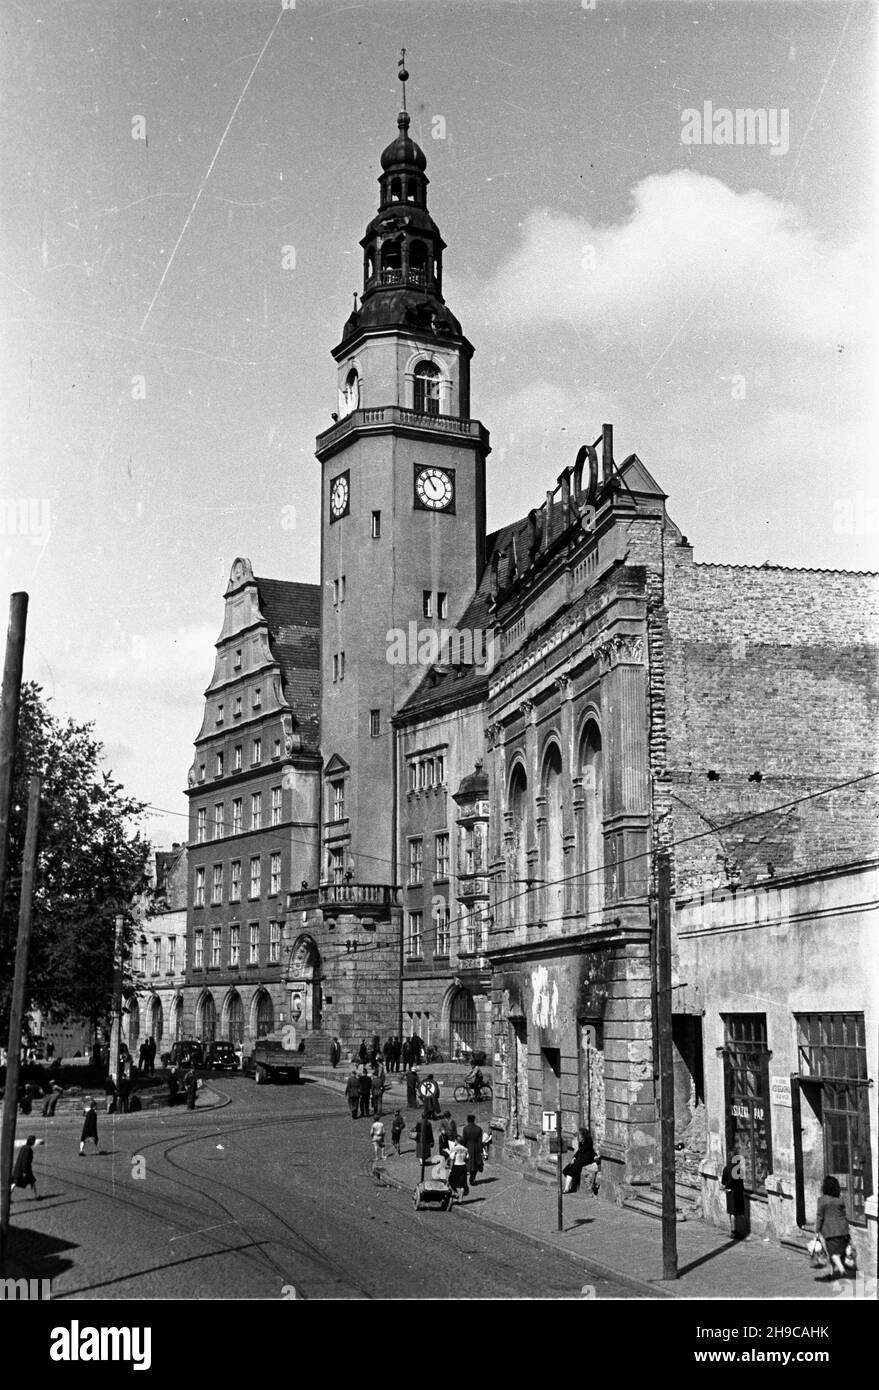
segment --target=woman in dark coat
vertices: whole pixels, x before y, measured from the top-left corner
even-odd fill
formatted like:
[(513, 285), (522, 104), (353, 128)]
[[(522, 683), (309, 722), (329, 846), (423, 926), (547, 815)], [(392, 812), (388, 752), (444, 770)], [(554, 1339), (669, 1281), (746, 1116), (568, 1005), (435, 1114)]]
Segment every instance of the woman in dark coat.
[(23, 1189), (32, 1188), (32, 1199), (37, 1199), (36, 1181), (33, 1169), (33, 1147), (36, 1142), (35, 1136), (31, 1135), (27, 1139), (17, 1155), (12, 1175), (14, 1187)]
[(575, 1192), (579, 1190), (583, 1168), (591, 1170), (591, 1187), (593, 1195), (597, 1195), (597, 1177), (598, 1171), (597, 1158), (591, 1133), (587, 1128), (581, 1128), (578, 1133), (578, 1143), (571, 1160), (563, 1169), (563, 1174), (569, 1181), (564, 1188), (568, 1192)]
[(86, 1140), (92, 1140), (95, 1147), (95, 1152), (99, 1154), (98, 1127), (98, 1112), (94, 1101), (90, 1097), (86, 1103), (79, 1147), (79, 1155), (83, 1157)]
[(726, 1192), (726, 1205), (730, 1226), (730, 1235), (736, 1239), (743, 1238), (746, 1233), (746, 1204), (744, 1182), (741, 1172), (741, 1157), (737, 1155), (729, 1157), (721, 1173), (721, 1184)]
[(844, 1200), (841, 1196), (839, 1182), (833, 1175), (827, 1175), (822, 1185), (822, 1195), (818, 1198), (815, 1226), (815, 1231), (824, 1241), (834, 1276), (845, 1276), (844, 1256), (849, 1240), (849, 1225)]

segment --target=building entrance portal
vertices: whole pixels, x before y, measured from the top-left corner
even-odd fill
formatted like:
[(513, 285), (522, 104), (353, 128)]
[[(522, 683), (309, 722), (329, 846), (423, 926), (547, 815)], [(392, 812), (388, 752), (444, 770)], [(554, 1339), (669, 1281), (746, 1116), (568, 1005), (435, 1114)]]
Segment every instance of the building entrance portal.
[(323, 1009), (322, 964), (319, 951), (311, 936), (301, 936), (296, 942), (291, 953), (290, 970), (287, 985), (289, 996), (290, 1021), (300, 1032), (313, 1032), (321, 1030)]

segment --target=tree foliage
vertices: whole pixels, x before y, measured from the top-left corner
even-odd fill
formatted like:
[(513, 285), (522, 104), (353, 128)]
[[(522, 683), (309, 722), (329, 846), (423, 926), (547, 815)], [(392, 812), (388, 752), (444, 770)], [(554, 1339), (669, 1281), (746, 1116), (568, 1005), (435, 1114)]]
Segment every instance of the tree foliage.
[(53, 1018), (81, 1017), (95, 1024), (109, 1015), (112, 997), (115, 918), (123, 916), (125, 947), (130, 947), (138, 895), (144, 891), (150, 846), (134, 825), (146, 806), (131, 798), (102, 765), (102, 746), (93, 736), (93, 725), (60, 719), (51, 711), (39, 685), (27, 682), (22, 688), (10, 827), (7, 885), (0, 926), (0, 1015), (8, 1020), (20, 894), (29, 777), (37, 771), (43, 776), (33, 922), (28, 965), (28, 1007), (52, 1012)]

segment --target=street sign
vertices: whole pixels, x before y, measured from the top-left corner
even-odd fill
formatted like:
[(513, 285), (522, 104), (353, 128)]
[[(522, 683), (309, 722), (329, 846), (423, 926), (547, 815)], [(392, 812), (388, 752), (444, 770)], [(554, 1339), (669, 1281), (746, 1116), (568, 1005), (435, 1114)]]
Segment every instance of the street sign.
[(557, 1126), (557, 1111), (542, 1111), (542, 1133), (555, 1133)]
[(791, 1085), (789, 1076), (770, 1076), (770, 1093), (772, 1104), (776, 1106), (792, 1108)]

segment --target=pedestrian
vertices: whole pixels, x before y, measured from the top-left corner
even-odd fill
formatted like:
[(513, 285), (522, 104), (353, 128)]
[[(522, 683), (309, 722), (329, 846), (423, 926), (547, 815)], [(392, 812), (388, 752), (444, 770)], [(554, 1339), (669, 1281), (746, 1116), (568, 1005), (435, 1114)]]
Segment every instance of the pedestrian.
[(381, 1119), (376, 1119), (371, 1126), (370, 1135), (373, 1146), (374, 1156), (372, 1170), (373, 1176), (379, 1176), (379, 1164), (385, 1159), (385, 1128)]
[(137, 1069), (139, 1072), (143, 1073), (146, 1068), (147, 1047), (146, 1040), (140, 1044), (139, 1051), (139, 1057)]
[(146, 1054), (147, 1072), (151, 1075), (155, 1075), (155, 1058), (157, 1049), (157, 1045), (154, 1038), (151, 1036), (147, 1039), (146, 1048)]
[(418, 1121), (415, 1128), (416, 1142), (416, 1154), (424, 1165), (430, 1160), (433, 1147), (433, 1130), (429, 1118), (425, 1117)]
[(372, 1090), (371, 1077), (366, 1065), (362, 1065), (361, 1072), (358, 1080), (359, 1088), (359, 1114), (363, 1117), (368, 1117), (370, 1112), (370, 1106)]
[(408, 1069), (406, 1072), (406, 1100), (407, 1108), (412, 1108), (418, 1105), (418, 1087), (419, 1081), (418, 1074), (414, 1070)]
[(39, 1200), (36, 1185), (36, 1180), (33, 1170), (33, 1151), (37, 1138), (31, 1134), (20, 1149), (13, 1168), (12, 1179), (13, 1188), (32, 1189), (31, 1194), (32, 1199)]
[(97, 1107), (93, 1098), (86, 1098), (84, 1105), (84, 1115), (79, 1148), (79, 1156), (84, 1156), (85, 1142), (90, 1139), (94, 1144), (96, 1154), (100, 1152), (98, 1134), (98, 1116)]
[(392, 1052), (393, 1069), (397, 1074), (400, 1069), (400, 1065), (402, 1045), (399, 1036), (395, 1035), (393, 1039)]
[(408, 1039), (404, 1039), (401, 1045), (401, 1057), (404, 1070), (409, 1071), (412, 1059), (411, 1048)]
[(385, 1087), (385, 1081), (383, 1072), (377, 1068), (373, 1074), (371, 1081), (371, 1088), (372, 1110), (374, 1115), (381, 1116), (383, 1112), (383, 1094)]
[(389, 1072), (392, 1068), (393, 1054), (393, 1045), (392, 1038), (388, 1036), (382, 1048), (385, 1070)]
[(55, 1048), (53, 1043), (50, 1040), (46, 1045), (46, 1058), (49, 1063), (53, 1060), (55, 1052)]
[(345, 1090), (345, 1097), (350, 1108), (352, 1121), (357, 1120), (360, 1106), (360, 1093), (359, 1076), (356, 1069), (352, 1069), (348, 1077)]
[(117, 1107), (117, 1087), (112, 1077), (108, 1075), (104, 1085), (106, 1100), (106, 1113), (110, 1114), (115, 1112)]
[(440, 1121), (438, 1146), (440, 1152), (448, 1151), (452, 1140), (457, 1138), (457, 1128), (456, 1123), (451, 1116), (450, 1111), (446, 1110), (443, 1114)]
[(120, 1072), (119, 1080), (116, 1089), (117, 1104), (116, 1108), (118, 1113), (128, 1113), (129, 1105), (129, 1098), (131, 1090), (131, 1081), (125, 1069)]
[(335, 1071), (341, 1058), (341, 1046), (337, 1037), (333, 1036), (330, 1048), (330, 1057), (331, 1065)]
[(469, 1196), (469, 1190), (467, 1178), (468, 1160), (468, 1150), (456, 1136), (449, 1141), (448, 1156), (451, 1165), (449, 1182), (455, 1195), (455, 1200), (460, 1202), (464, 1196)]
[(405, 1122), (399, 1108), (394, 1113), (391, 1126), (391, 1139), (393, 1152), (399, 1157), (401, 1154), (400, 1141), (405, 1128)]
[(367, 1047), (365, 1039), (363, 1039), (358, 1052), (358, 1058), (361, 1064), (363, 1064), (367, 1061), (368, 1053)]
[(744, 1182), (741, 1172), (742, 1162), (740, 1155), (729, 1155), (721, 1174), (721, 1185), (726, 1191), (726, 1205), (730, 1229), (730, 1236), (735, 1239), (742, 1239), (746, 1234), (746, 1204)]
[(461, 1137), (468, 1154), (468, 1176), (471, 1187), (476, 1184), (477, 1174), (483, 1171), (482, 1141), (482, 1131), (481, 1126), (477, 1125), (473, 1114), (468, 1114), (466, 1123), (463, 1128)]
[(565, 1192), (575, 1192), (579, 1190), (582, 1174), (586, 1172), (593, 1197), (598, 1195), (598, 1161), (591, 1133), (588, 1128), (581, 1128), (578, 1132), (578, 1142), (571, 1161), (562, 1169), (565, 1180)]
[(179, 1075), (177, 1066), (172, 1064), (169, 1069), (167, 1078), (168, 1096), (168, 1102), (170, 1108), (176, 1106), (179, 1087)]
[(57, 1082), (53, 1083), (44, 1103), (42, 1112), (44, 1117), (54, 1117), (59, 1098), (63, 1093), (63, 1089)]
[(841, 1195), (839, 1182), (835, 1176), (826, 1175), (822, 1185), (821, 1195), (818, 1199), (814, 1232), (823, 1240), (831, 1266), (831, 1278), (844, 1277), (846, 1272), (844, 1261), (850, 1238), (850, 1229), (844, 1201)]
[(198, 1083), (198, 1079), (196, 1071), (194, 1067), (190, 1067), (184, 1078), (184, 1083), (187, 1098), (186, 1103), (188, 1110), (195, 1110)]
[(432, 1073), (427, 1075), (426, 1079), (419, 1088), (419, 1093), (422, 1098), (424, 1111), (427, 1116), (432, 1117), (439, 1116), (439, 1088)]
[(31, 1113), (32, 1109), (31, 1088), (29, 1083), (19, 1088), (18, 1102), (21, 1113), (27, 1115)]

